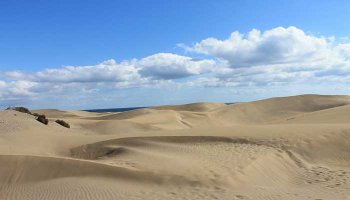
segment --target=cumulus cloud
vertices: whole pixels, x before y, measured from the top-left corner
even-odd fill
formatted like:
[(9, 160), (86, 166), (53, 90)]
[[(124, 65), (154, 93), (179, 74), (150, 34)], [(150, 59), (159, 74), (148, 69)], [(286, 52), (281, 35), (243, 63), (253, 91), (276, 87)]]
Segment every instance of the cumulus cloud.
[(20, 98), (33, 96), (34, 94), (35, 93), (30, 90), (37, 84), (35, 82), (23, 81), (12, 81), (10, 82), (0, 81), (0, 100), (16, 99)]
[(17, 80), (26, 80), (38, 82), (60, 82), (64, 83), (75, 82), (119, 82), (124, 83), (128, 82), (133, 83), (138, 82), (151, 77), (155, 79), (176, 79), (209, 72), (215, 67), (215, 61), (202, 59), (198, 60), (189, 57), (168, 53), (159, 53), (143, 58), (139, 60), (135, 59), (130, 61), (126, 61), (119, 63), (112, 59), (103, 62), (97, 65), (89, 66), (68, 66), (60, 68), (55, 68), (47, 69), (32, 74), (23, 72), (15, 71), (6, 72), (5, 75), (9, 78)]
[(216, 67), (214, 60), (200, 59), (192, 59), (194, 58), (168, 53), (159, 53), (140, 59), (135, 59), (118, 63), (113, 59), (105, 61), (96, 65), (86, 66), (69, 66), (58, 68), (49, 68), (37, 72), (31, 73), (20, 71), (14, 71), (4, 72), (3, 74), (9, 81), (0, 81), (0, 98), (4, 99), (5, 97), (34, 96), (37, 94), (44, 93), (48, 94), (53, 93), (61, 93), (65, 92), (80, 93), (88, 91), (96, 91), (108, 88), (113, 89), (120, 89), (134, 87), (150, 87), (168, 86), (178, 79), (201, 74), (208, 73)]
[(304, 31), (295, 27), (278, 27), (270, 30), (262, 31), (255, 29), (251, 30), (248, 34), (244, 34), (234, 31), (228, 39), (222, 40), (212, 37), (200, 41), (191, 46), (179, 45), (187, 50), (186, 51), (213, 57), (220, 61), (225, 62), (228, 69), (215, 73), (215, 79), (211, 79), (209, 85), (225, 85), (223, 86), (254, 85), (262, 86), (266, 85), (285, 84), (299, 82), (312, 83), (310, 82), (339, 81), (345, 82), (350, 80), (350, 42), (342, 40), (337, 41), (335, 37), (331, 37), (317, 36), (305, 33)]
[(139, 67), (141, 75), (152, 77), (156, 79), (173, 79), (182, 78), (194, 75), (197, 75), (210, 72), (215, 70), (216, 64), (215, 60), (195, 59), (189, 57), (181, 56), (174, 54), (164, 53), (160, 53), (141, 59), (137, 64), (138, 69)]
[(308, 35), (303, 31), (295, 27), (287, 27), (289, 28), (278, 27), (264, 32), (254, 29), (246, 35), (234, 31), (229, 38), (225, 40), (216, 39), (211, 37), (203, 40), (190, 47), (185, 46), (186, 50), (209, 55), (228, 61), (231, 67), (247, 67), (261, 65), (291, 63), (296, 63), (320, 59), (329, 51), (330, 44), (331, 40), (323, 37), (319, 37)]
[(20, 80), (24, 80), (22, 79), (38, 82), (67, 82), (65, 83), (74, 82), (119, 82), (131, 80), (136, 80), (140, 78), (138, 74), (137, 70), (132, 64), (128, 63), (122, 63), (118, 64), (113, 60), (107, 60), (97, 65), (91, 66), (67, 66), (62, 68), (58, 68), (46, 69), (42, 71), (37, 72), (33, 74), (29, 73), (14, 71), (4, 73), (9, 78)]

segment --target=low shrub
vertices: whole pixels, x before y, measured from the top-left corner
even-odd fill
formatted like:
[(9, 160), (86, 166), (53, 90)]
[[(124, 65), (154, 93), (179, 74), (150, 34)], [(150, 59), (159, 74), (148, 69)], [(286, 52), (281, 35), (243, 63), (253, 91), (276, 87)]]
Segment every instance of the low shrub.
[(37, 117), (41, 114), (36, 113), (31, 114), (36, 117)]
[(36, 120), (46, 125), (47, 125), (49, 121), (46, 117), (45, 115), (38, 115), (37, 119)]
[(57, 123), (61, 125), (62, 126), (67, 127), (65, 128), (70, 128), (70, 125), (66, 122), (63, 120), (59, 120), (59, 119), (55, 121)]
[(19, 112), (26, 113), (32, 115), (32, 114), (28, 108), (22, 107), (10, 107), (6, 109), (9, 110), (14, 110)]

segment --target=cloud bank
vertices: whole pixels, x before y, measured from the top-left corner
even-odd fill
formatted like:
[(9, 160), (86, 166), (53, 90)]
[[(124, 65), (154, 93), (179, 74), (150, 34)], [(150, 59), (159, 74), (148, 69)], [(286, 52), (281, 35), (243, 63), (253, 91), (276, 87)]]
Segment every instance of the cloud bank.
[(48, 94), (57, 95), (69, 92), (77, 95), (108, 90), (109, 92), (124, 88), (163, 87), (225, 87), (229, 88), (252, 87), (265, 87), (278, 85), (330, 83), (328, 84), (349, 83), (350, 79), (350, 43), (338, 41), (335, 37), (313, 35), (295, 27), (279, 27), (264, 31), (254, 29), (246, 34), (235, 31), (226, 39), (211, 37), (204, 39), (191, 45), (182, 44), (178, 45), (183, 48), (187, 56), (170, 53), (160, 53), (141, 58), (117, 62), (112, 59), (92, 66), (69, 66), (57, 68), (50, 68), (32, 73), (23, 71), (12, 71), (0, 72), (0, 101), (10, 101), (14, 99), (36, 98)]

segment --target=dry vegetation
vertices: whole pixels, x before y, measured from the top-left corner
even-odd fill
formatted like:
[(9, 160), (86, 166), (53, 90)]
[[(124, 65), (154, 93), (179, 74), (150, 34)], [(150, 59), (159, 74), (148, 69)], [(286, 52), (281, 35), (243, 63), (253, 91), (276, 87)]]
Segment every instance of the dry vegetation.
[(67, 127), (65, 128), (70, 128), (70, 125), (68, 123), (63, 120), (58, 119), (58, 120), (55, 121), (56, 123), (61, 125), (62, 126)]
[(39, 114), (36, 119), (38, 121), (46, 125), (48, 125), (49, 120), (47, 119), (45, 115), (41, 115)]

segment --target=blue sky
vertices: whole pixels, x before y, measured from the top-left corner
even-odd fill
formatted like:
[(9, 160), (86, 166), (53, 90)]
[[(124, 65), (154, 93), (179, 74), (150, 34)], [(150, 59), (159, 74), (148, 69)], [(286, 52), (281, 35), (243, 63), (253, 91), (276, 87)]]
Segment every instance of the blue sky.
[[(33, 108), (52, 107), (67, 109), (100, 108), (185, 103), (200, 101), (213, 101), (230, 102), (251, 100), (269, 97), (309, 93), (349, 93), (348, 84), (348, 73), (350, 53), (349, 43), (350, 29), (350, 1), (327, 1), (268, 1), (198, 1), (172, 0), (166, 1), (156, 0), (140, 1), (121, 0), (115, 1), (69, 0), (19, 0), (15, 1), (3, 0), (0, 4), (0, 107), (19, 105), (25, 105)], [(251, 33), (251, 36), (258, 35), (256, 40), (248, 37), (252, 30), (259, 30), (260, 34)], [(232, 39), (231, 34), (236, 31), (243, 37)], [(216, 39), (208, 42), (207, 37)]]

